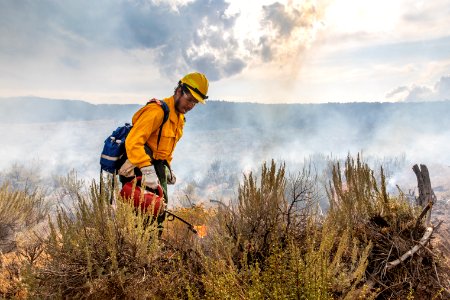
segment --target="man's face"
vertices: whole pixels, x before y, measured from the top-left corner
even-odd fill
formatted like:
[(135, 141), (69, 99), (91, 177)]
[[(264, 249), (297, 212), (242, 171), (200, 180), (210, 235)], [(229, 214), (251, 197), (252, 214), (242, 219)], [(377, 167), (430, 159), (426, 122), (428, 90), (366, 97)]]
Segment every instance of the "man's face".
[(176, 110), (180, 113), (185, 114), (191, 110), (198, 102), (192, 95), (187, 88), (183, 89), (182, 87), (179, 87), (175, 95), (175, 106)]

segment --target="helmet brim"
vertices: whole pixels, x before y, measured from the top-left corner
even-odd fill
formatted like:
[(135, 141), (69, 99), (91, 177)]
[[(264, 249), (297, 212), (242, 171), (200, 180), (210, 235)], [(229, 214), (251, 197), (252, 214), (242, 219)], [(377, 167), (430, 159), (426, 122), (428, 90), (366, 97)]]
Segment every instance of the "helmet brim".
[(192, 96), (199, 102), (203, 104), (205, 104), (206, 103), (204, 99), (201, 97), (203, 96), (201, 96), (189, 87), (187, 87)]

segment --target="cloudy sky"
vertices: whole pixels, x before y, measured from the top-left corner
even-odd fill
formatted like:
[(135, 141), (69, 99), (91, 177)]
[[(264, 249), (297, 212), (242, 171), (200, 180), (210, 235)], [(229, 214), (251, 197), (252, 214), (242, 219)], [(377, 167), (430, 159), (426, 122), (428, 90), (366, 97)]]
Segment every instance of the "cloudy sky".
[(94, 103), (141, 103), (150, 97), (165, 97), (170, 95), (177, 81), (187, 72), (198, 71), (205, 73), (210, 80), (210, 98), (218, 100), (247, 101), (266, 103), (304, 103), (366, 101), (421, 101), (450, 99), (450, 0), (417, 1), (413, 0), (325, 0), (321, 1), (271, 0), (97, 0), (0, 0), (0, 97), (29, 96), (85, 100)]

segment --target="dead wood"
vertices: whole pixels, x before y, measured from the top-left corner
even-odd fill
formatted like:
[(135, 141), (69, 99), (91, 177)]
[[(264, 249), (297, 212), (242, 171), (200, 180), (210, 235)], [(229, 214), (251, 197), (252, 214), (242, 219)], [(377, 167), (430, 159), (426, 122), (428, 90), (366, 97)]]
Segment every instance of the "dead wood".
[(420, 240), (418, 245), (416, 245), (411, 249), (402, 255), (400, 258), (393, 261), (387, 263), (386, 266), (386, 270), (388, 270), (398, 265), (403, 262), (410, 257), (429, 241), (434, 230), (434, 228), (432, 227), (427, 227), (423, 236)]
[(435, 201), (435, 196), (431, 186), (431, 182), (428, 169), (426, 166), (421, 164), (420, 169), (416, 163), (412, 168), (416, 175), (418, 184), (419, 195), (416, 200), (416, 204), (424, 208), (429, 207), (427, 210), (426, 226), (431, 226), (431, 208)]
[(416, 234), (420, 226), (421, 222), (423, 218), (432, 207), (433, 203), (431, 202), (429, 202), (425, 207), (417, 219), (412, 235), (413, 237)]
[(401, 299), (406, 295), (402, 289), (412, 286), (416, 286), (415, 293), (421, 299), (429, 298), (438, 293), (448, 294), (447, 288), (443, 288), (440, 277), (438, 256), (434, 252), (430, 243), (431, 239), (437, 231), (440, 224), (434, 227), (431, 223), (431, 213), (433, 206), (436, 202), (436, 198), (432, 189), (428, 168), (424, 165), (414, 165), (413, 169), (417, 177), (417, 183), (419, 194), (416, 198), (416, 205), (420, 205), (421, 209), (420, 215), (391, 212), (386, 214), (373, 217), (365, 225), (363, 231), (366, 237), (374, 243), (367, 271), (369, 286), (380, 289), (377, 299)]

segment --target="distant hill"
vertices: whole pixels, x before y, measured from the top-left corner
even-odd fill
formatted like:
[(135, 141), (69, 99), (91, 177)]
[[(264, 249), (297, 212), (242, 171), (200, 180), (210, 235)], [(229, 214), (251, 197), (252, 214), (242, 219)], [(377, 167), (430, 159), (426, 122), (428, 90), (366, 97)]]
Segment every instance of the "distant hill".
[(337, 103), (315, 104), (264, 104), (217, 102), (210, 102), (206, 105), (197, 107), (190, 120), (200, 126), (222, 128), (230, 128), (244, 126), (253, 126), (257, 124), (282, 130), (284, 126), (299, 128), (321, 128), (324, 124), (337, 125), (343, 121), (363, 131), (369, 130), (381, 124), (385, 124), (389, 120), (406, 125), (423, 127), (425, 126), (441, 128), (450, 125), (450, 100), (441, 102), (417, 103)]
[[(187, 120), (183, 137), (177, 145), (173, 161), (177, 176), (184, 183), (192, 181), (204, 187), (204, 193), (213, 193), (206, 186), (213, 178), (217, 184), (227, 182), (234, 176), (240, 176), (241, 172), (258, 168), (261, 162), (273, 159), (284, 161), (293, 169), (307, 158), (315, 156), (315, 166), (320, 170), (326, 168), (326, 161), (322, 156), (342, 157), (350, 153), (363, 152), (366, 158), (370, 156), (387, 162), (386, 168), (391, 174), (400, 167), (402, 160), (414, 163), (438, 163), (448, 169), (450, 158), (449, 144), (450, 130), (450, 102), (416, 103), (274, 104), (236, 103), (210, 100), (206, 105), (199, 105), (186, 115)], [(0, 172), (17, 162), (31, 167), (37, 160), (46, 173), (63, 175), (73, 169), (77, 170), (82, 178), (97, 178), (100, 153), (105, 139), (115, 129), (126, 121), (130, 122), (132, 115), (142, 105), (96, 105), (81, 101), (44, 99), (38, 98), (15, 98), (11, 99), (0, 99), (0, 127), (2, 131), (2, 146), (0, 150)], [(395, 185), (401, 176), (390, 183)]]
[[(419, 103), (338, 103), (316, 104), (270, 104), (238, 103), (219, 101), (210, 101), (205, 105), (199, 105), (186, 116), (189, 129), (195, 131), (200, 130), (241, 129), (250, 128), (275, 135), (280, 131), (308, 132), (308, 134), (320, 133), (322, 128), (346, 130), (357, 131), (365, 136), (376, 128), (390, 124), (395, 124), (396, 131), (402, 128), (416, 129), (420, 131), (437, 131), (450, 128), (450, 101)], [(96, 105), (76, 100), (57, 100), (29, 97), (7, 98), (0, 99), (0, 123), (40, 123), (66, 121), (109, 120), (130, 121), (133, 114), (141, 105), (100, 104)]]
[(125, 119), (130, 117), (139, 106), (137, 105), (110, 105), (106, 104), (96, 105), (83, 101), (75, 100), (69, 100), (49, 99), (33, 97), (19, 97), (15, 98), (0, 98), (0, 110), (2, 113), (0, 116), (0, 123), (40, 123), (66, 121), (83, 121), (109, 119)]

